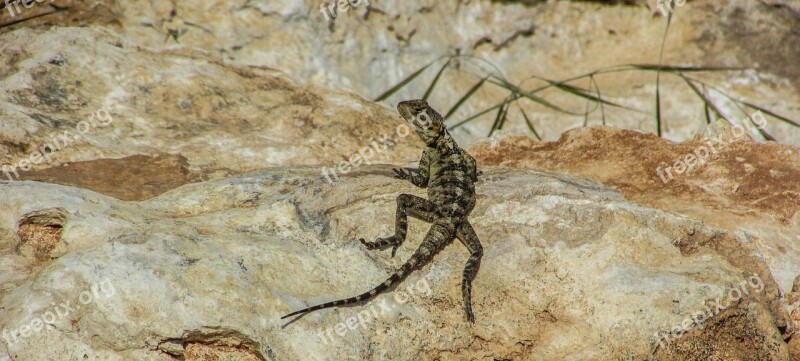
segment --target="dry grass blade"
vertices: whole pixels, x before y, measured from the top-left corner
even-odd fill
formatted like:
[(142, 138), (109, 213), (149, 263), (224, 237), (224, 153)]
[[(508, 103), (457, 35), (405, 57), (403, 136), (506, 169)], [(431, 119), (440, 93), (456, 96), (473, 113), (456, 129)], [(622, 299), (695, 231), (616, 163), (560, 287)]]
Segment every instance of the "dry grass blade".
[(437, 73), (432, 82), (426, 91), (422, 99), (427, 101), (429, 97), (440, 79), (442, 75), (445, 70), (449, 66), (453, 59), (453, 57), (450, 57), (447, 62), (443, 65)]
[[(800, 124), (766, 109), (755, 105), (751, 103), (742, 101), (742, 104), (751, 108), (758, 110), (771, 116), (778, 119), (788, 123), (793, 126), (798, 127)], [(778, 140), (760, 126), (754, 122), (746, 110), (742, 109), (742, 111), (745, 115), (746, 119), (751, 123), (755, 125), (759, 133), (766, 139), (772, 141), (776, 141)], [(741, 108), (735, 100), (734, 103)]]
[(498, 110), (496, 116), (489, 133), (490, 138), (494, 132), (501, 129), (507, 113), (507, 109), (510, 104), (509, 102), (504, 102)]
[(491, 75), (490, 75), (483, 78), (477, 83), (472, 87), (470, 88), (468, 92), (459, 99), (453, 107), (448, 111), (444, 117), (445, 121), (451, 117), (475, 92), (482, 86)]
[(604, 106), (601, 92), (600, 91), (599, 86), (594, 78), (594, 74), (589, 76), (592, 85), (593, 85), (595, 89), (597, 94), (597, 98), (600, 99), (599, 106), (600, 104), (601, 113), (602, 125), (606, 125), (605, 115), (604, 110)]
[(703, 100), (705, 108), (706, 114), (707, 124), (711, 124), (711, 120), (707, 114), (709, 108), (713, 110), (717, 117), (724, 119), (730, 123), (732, 122), (728, 118), (724, 116), (720, 109), (707, 97), (705, 93), (705, 88), (701, 93), (701, 90), (690, 80), (682, 74), (679, 73), (679, 75), (687, 84), (697, 96)]
[(662, 135), (662, 117), (661, 110), (660, 87), (660, 77), (662, 69), (663, 57), (665, 42), (670, 24), (671, 23), (672, 13), (668, 13), (667, 20), (664, 33), (662, 37), (662, 43), (660, 49), (659, 62), (658, 67), (656, 70), (656, 99), (655, 103), (656, 109), (656, 118), (657, 134), (660, 138)]
[(662, 127), (661, 106), (660, 93), (658, 85), (657, 84), (656, 91), (656, 119), (657, 133), (658, 137), (662, 137)]
[(756, 128), (761, 135), (766, 139), (772, 141), (777, 141), (774, 137), (763, 129), (758, 127), (756, 127)]
[[(630, 71), (663, 71), (668, 73), (672, 73), (680, 71), (690, 72), (713, 71), (732, 71), (745, 70), (748, 68), (716, 67), (704, 67), (682, 66), (676, 66), (652, 64), (623, 64), (599, 69), (582, 75), (575, 76), (559, 82), (550, 83), (541, 87), (534, 89), (528, 93), (536, 93), (561, 84), (566, 84), (583, 78), (606, 74)], [(638, 111), (637, 109), (626, 108), (631, 110)], [(547, 79), (539, 78), (545, 81)]]
[(530, 131), (533, 133), (537, 140), (541, 141), (542, 139), (537, 132), (534, 127), (530, 120), (521, 107), (520, 111)]
[(731, 67), (716, 67), (694, 66), (679, 66), (648, 64), (626, 64), (635, 69), (648, 71), (667, 72), (697, 72), (720, 71), (737, 71), (746, 70), (749, 68)]
[(774, 137), (761, 127), (756, 124), (753, 121), (750, 116), (746, 116), (745, 119), (750, 123), (756, 126), (757, 131), (767, 140), (772, 141), (777, 141)]
[[(544, 81), (561, 90), (580, 97), (593, 101), (602, 105), (603, 104), (630, 110), (635, 110), (635, 109), (605, 100), (592, 94), (591, 95), (591, 90), (583, 89), (563, 82), (558, 82), (548, 79), (540, 77), (536, 77), (536, 78)], [(592, 72), (579, 77), (581, 78), (588, 77), (594, 81)], [(532, 93), (537, 91), (533, 91)]]
[(578, 116), (583, 115), (583, 113), (579, 113), (571, 112), (555, 105), (544, 99), (524, 91), (516, 86), (513, 85), (502, 79), (498, 79), (501, 81), (499, 82), (492, 81), (492, 83), (497, 85), (519, 96), (524, 97), (534, 102), (542, 105), (546, 107), (566, 114)]
[(497, 130), (502, 130), (505, 124), (507, 119), (508, 111), (511, 105), (511, 103), (508, 103), (503, 109), (503, 115), (499, 124), (497, 128)]
[(756, 105), (750, 102), (742, 101), (742, 105), (743, 104), (750, 108), (758, 110), (795, 127), (800, 127), (800, 124), (786, 117), (780, 115), (762, 107)]
[(776, 141), (774, 137), (753, 121), (752, 118), (745, 108), (741, 105), (740, 105), (739, 101), (733, 99), (728, 97), (733, 103), (744, 115), (746, 121), (756, 126), (756, 128), (761, 135), (767, 140)]
[(508, 98), (504, 101), (500, 103), (486, 109), (465, 119), (447, 129), (451, 130), (455, 129), (483, 115), (492, 111), (493, 110), (501, 107), (508, 103), (515, 101), (519, 97), (516, 95), (514, 95), (510, 98)]
[[(706, 102), (704, 102), (704, 115), (706, 120), (706, 124), (711, 124), (710, 108)], [(703, 97), (707, 99), (707, 90), (705, 85), (703, 85)]]
[(588, 126), (588, 116), (590, 112), (589, 109), (589, 105), (592, 103), (589, 101), (587, 101), (584, 114), (584, 119), (583, 126), (584, 128)]
[[(743, 105), (756, 110), (759, 110), (767, 114), (791, 125), (795, 127), (800, 127), (800, 123), (797, 122), (773, 112), (767, 109), (746, 101), (740, 100), (735, 98), (716, 87), (706, 84), (701, 81), (687, 77), (687, 79), (700, 84), (713, 90), (730, 100), (744, 115), (747, 118), (752, 122), (750, 115), (747, 110), (742, 107)], [(775, 141), (776, 139), (768, 133), (759, 127), (759, 133), (767, 139)]]
[(767, 140), (773, 141), (777, 141), (772, 135), (767, 132), (761, 127), (756, 124), (752, 119), (750, 115), (744, 107), (738, 101), (728, 97), (732, 102), (744, 115), (745, 121), (757, 126), (756, 127), (757, 131)]
[(432, 62), (424, 66), (416, 71), (396, 85), (374, 99), (375, 102), (379, 102), (386, 99), (404, 87), (409, 83), (415, 79), (438, 60), (437, 59)]
[[(444, 119), (448, 120), (487, 82), (496, 85), (510, 93), (504, 101), (472, 115), (447, 129), (455, 129), (496, 109), (497, 113), (489, 135), (502, 128), (507, 120), (509, 109), (512, 103), (522, 98), (532, 101), (545, 107), (567, 115), (584, 116), (584, 126), (588, 126), (589, 116), (599, 105), (601, 112), (602, 124), (606, 126), (605, 107), (607, 105), (637, 112), (643, 111), (612, 102), (603, 98), (596, 76), (627, 71), (656, 71), (655, 110), (656, 132), (659, 137), (663, 136), (664, 120), (662, 112), (661, 85), (661, 73), (681, 77), (689, 87), (703, 102), (705, 120), (708, 125), (712, 122), (712, 112), (717, 116), (729, 122), (711, 98), (712, 92), (729, 99), (747, 115), (743, 105), (756, 109), (793, 126), (800, 127), (800, 123), (794, 121), (751, 103), (743, 102), (733, 98), (720, 89), (688, 76), (683, 73), (715, 71), (740, 71), (748, 68), (730, 67), (687, 66), (664, 65), (663, 61), (666, 41), (671, 23), (672, 13), (668, 17), (661, 44), (658, 64), (626, 64), (599, 69), (585, 74), (558, 81), (536, 76), (532, 76), (526, 79), (537, 79), (547, 83), (526, 92), (522, 87), (523, 82), (518, 86), (508, 81), (494, 64), (473, 56), (443, 56), (417, 70), (387, 91), (377, 97), (375, 101), (385, 100), (416, 79), (426, 70), (438, 61), (446, 57), (447, 61), (439, 69), (432, 81), (428, 86), (422, 98), (428, 100), (441, 80), (446, 69), (454, 65), (456, 58), (476, 59), (492, 66), (497, 74), (492, 73), (483, 77), (466, 92), (445, 114)], [(553, 88), (587, 100), (585, 112), (571, 112), (535, 94), (549, 88)], [(569, 84), (589, 77), (589, 89)], [(525, 113), (520, 109), (528, 127), (535, 136), (541, 139)], [(759, 127), (759, 131), (767, 139), (775, 139)], [(595, 103), (595, 109), (590, 109), (589, 103)], [(487, 72), (481, 68), (482, 74)]]

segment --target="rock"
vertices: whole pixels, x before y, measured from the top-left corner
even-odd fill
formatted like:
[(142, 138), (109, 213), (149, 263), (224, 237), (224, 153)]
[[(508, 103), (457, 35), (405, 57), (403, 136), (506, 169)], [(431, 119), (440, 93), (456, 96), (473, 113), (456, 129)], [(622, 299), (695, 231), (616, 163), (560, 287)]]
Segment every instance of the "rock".
[[(0, 323), (13, 342), (0, 344), (0, 360), (67, 359), (205, 360), (220, 356), (239, 360), (418, 359), (687, 359), (702, 345), (707, 355), (735, 352), (742, 359), (787, 359), (788, 349), (777, 328), (787, 317), (772, 308), (781, 295), (758, 249), (742, 234), (720, 230), (690, 218), (632, 204), (611, 188), (579, 178), (554, 173), (486, 167), (478, 187), (478, 204), (470, 218), (486, 250), (473, 290), (474, 325), (465, 322), (459, 284), (467, 252), (456, 242), (390, 292), (362, 305), (314, 312), (287, 324), (278, 318), (303, 306), (358, 294), (382, 281), (410, 255), (429, 226), (412, 220), (408, 239), (393, 259), (387, 251), (366, 251), (356, 239), (388, 235), (391, 231), (397, 193), (425, 193), (408, 183), (393, 179), (389, 166), (369, 166), (350, 173), (335, 187), (323, 180), (315, 167), (282, 168), (186, 185), (143, 202), (126, 202), (78, 188), (32, 182), (0, 182), (0, 307)], [(18, 224), (33, 212), (55, 208), (67, 211), (57, 249), (44, 264), (34, 256), (15, 252)]]
[(67, 212), (62, 208), (55, 208), (36, 211), (24, 215), (17, 225), (18, 230), (17, 235), (20, 240), (16, 250), (20, 254), (30, 258), (34, 258), (38, 261), (49, 261), (54, 248), (59, 245), (63, 230), (63, 227), (67, 220)]
[[(56, 0), (35, 5), (14, 19), (0, 11), (0, 23), (52, 11), (54, 5), (67, 10), (21, 23), (14, 27), (51, 26), (103, 26), (138, 44), (154, 50), (199, 49), (215, 58), (236, 64), (266, 66), (287, 72), (294, 79), (330, 89), (347, 89), (372, 99), (438, 57), (456, 53), (480, 57), (497, 67), (509, 81), (532, 89), (545, 83), (527, 80), (532, 75), (561, 80), (620, 64), (658, 64), (666, 19), (651, 0), (604, 2), (631, 4), (610, 6), (599, 1), (472, 1), (468, 2), (372, 0), (338, 13), (328, 21), (319, 7), (336, 1), (184, 0), (176, 3), (115, 0), (94, 1)], [(800, 26), (800, 13), (796, 0), (740, 1), (732, 0), (697, 0), (675, 8), (665, 46), (664, 64), (689, 66), (722, 66), (754, 69), (747, 71), (705, 73), (696, 77), (731, 94), (768, 108), (795, 120), (799, 119), (800, 39), (795, 32)], [(654, 73), (637, 71), (595, 76), (603, 97), (642, 112), (606, 108), (609, 125), (655, 132), (654, 106), (655, 88)], [(703, 104), (682, 79), (665, 73), (660, 79), (665, 136), (673, 140), (687, 140), (705, 127)], [(563, 131), (583, 125), (586, 99), (548, 90), (540, 95), (579, 116), (569, 116), (528, 101), (523, 106), (534, 124), (545, 139), (556, 140)], [(431, 99), (438, 108), (448, 109), (483, 76), (496, 70), (488, 63), (463, 58), (459, 68), (445, 72)], [(494, 86), (479, 92), (456, 114), (453, 123), (499, 102), (508, 95)], [(390, 99), (391, 103), (423, 95), (444, 60), (439, 61), (413, 83)], [(489, 132), (495, 114), (490, 114), (454, 132), (463, 143), (476, 141)], [(776, 122), (770, 129), (784, 143), (800, 145), (800, 129)], [(508, 132), (529, 132), (518, 110), (514, 108), (505, 127)], [(738, 110), (718, 99), (719, 106), (731, 117), (739, 117)], [(597, 108), (589, 117), (590, 125), (605, 122)], [(588, 78), (573, 85), (592, 88)]]
[[(705, 163), (696, 160), (692, 169), (684, 168), (684, 172), (679, 174), (674, 170), (678, 161), (684, 161), (687, 155), (702, 154), (698, 149), (718, 142), (699, 138), (681, 143), (672, 143), (650, 134), (604, 127), (593, 127), (567, 132), (556, 142), (541, 142), (525, 137), (506, 137), (495, 143), (484, 142), (469, 149), (480, 165), (556, 171), (592, 179), (618, 189), (628, 199), (640, 205), (676, 212), (744, 236), (747, 241), (759, 248), (783, 292), (790, 292), (800, 266), (800, 248), (798, 244), (800, 231), (800, 185), (796, 180), (800, 178), (800, 148), (771, 142), (762, 144), (748, 141), (745, 136), (731, 143), (731, 138), (722, 138), (726, 146), (716, 146), (717, 153), (710, 151)], [(667, 167), (672, 167), (671, 178), (666, 172)]]
[[(1, 35), (0, 52), (9, 55), (2, 58), (4, 72), (0, 78), (0, 116), (4, 120), (0, 132), (0, 177), (11, 180), (32, 179), (59, 181), (43, 169), (69, 163), (81, 172), (88, 167), (109, 167), (108, 171), (123, 176), (121, 165), (146, 170), (133, 158), (116, 162), (110, 160), (137, 156), (158, 157), (176, 155), (175, 164), (152, 161), (148, 169), (173, 168), (178, 174), (158, 181), (172, 186), (196, 180), (213, 178), (281, 165), (318, 165), (342, 174), (343, 164), (350, 168), (366, 163), (406, 163), (418, 159), (422, 143), (415, 137), (408, 137), (410, 130), (393, 109), (372, 103), (349, 93), (335, 92), (299, 85), (280, 72), (273, 69), (226, 64), (199, 53), (184, 50), (154, 54), (99, 28), (57, 28), (49, 31), (24, 29)], [(128, 191), (128, 197), (148, 197), (164, 191), (162, 186), (152, 190)], [(91, 183), (88, 177), (70, 175), (70, 182)], [(79, 164), (105, 158), (104, 164)]]
[[(556, 142), (538, 142), (526, 137), (499, 137), (471, 148), (484, 173), (478, 186), (478, 206), (470, 217), (486, 249), (482, 268), (473, 286), (474, 325), (464, 321), (459, 284), (466, 253), (457, 242), (390, 292), (362, 305), (313, 313), (286, 324), (279, 317), (304, 306), (360, 293), (382, 281), (412, 253), (428, 226), (412, 220), (408, 241), (393, 259), (387, 252), (368, 252), (355, 240), (391, 234), (397, 194), (424, 192), (392, 178), (391, 168), (418, 160), (422, 143), (399, 132), (404, 124), (391, 108), (373, 103), (341, 87), (367, 94), (397, 81), (451, 42), (476, 54), (490, 54), (515, 77), (537, 72), (560, 78), (621, 61), (601, 54), (631, 48), (629, 62), (649, 60), (662, 25), (636, 7), (558, 2), (471, 2), (463, 5), (388, 3), (339, 15), (336, 25), (313, 22), (304, 2), (177, 3), (75, 2), (58, 0), (29, 10), (68, 6), (67, 10), (17, 25), (0, 36), (0, 221), (0, 361), (54, 359), (58, 360), (515, 359), (643, 359), (648, 360), (725, 359), (782, 360), (796, 354), (797, 294), (788, 294), (798, 275), (798, 148), (770, 142), (756, 143), (757, 132), (731, 143), (708, 162), (683, 173), (679, 163), (708, 141), (699, 136), (679, 144), (635, 131), (598, 127), (569, 131)], [(670, 38), (669, 44), (693, 44), (667, 56), (668, 60), (716, 59), (734, 65), (790, 57), (794, 37), (778, 37), (794, 24), (779, 0), (720, 8), (729, 3), (689, 2), (672, 31), (703, 36)], [(788, 78), (796, 69), (773, 60), (764, 72), (714, 78), (768, 104), (780, 99), (782, 114), (794, 116)], [(706, 128), (702, 117), (685, 116), (686, 123), (667, 123), (669, 137), (701, 133), (710, 138), (730, 137), (735, 130), (718, 121)], [(475, 80), (454, 71), (437, 89), (434, 104), (441, 110)], [(545, 111), (533, 119), (549, 136), (582, 122)], [(672, 94), (675, 84), (664, 81), (664, 105), (674, 114), (693, 114), (686, 97)], [(727, 27), (703, 20), (710, 13), (736, 14), (743, 10), (765, 21), (752, 24), (717, 16)], [(743, 31), (782, 20), (760, 39), (731, 37), (723, 30)], [(645, 130), (651, 119), (608, 113), (615, 123)], [(773, 46), (744, 60), (724, 49), (733, 42), (745, 50)], [(798, 130), (776, 122), (766, 129), (794, 141)], [(475, 124), (455, 134), (465, 144), (481, 132)], [(646, 86), (615, 98), (638, 105)], [(613, 79), (612, 87), (648, 84), (652, 79)], [(583, 19), (604, 25), (617, 24), (602, 38)], [(488, 104), (498, 92), (476, 94), (477, 104)], [(574, 48), (600, 55), (576, 61)], [(418, 83), (396, 97), (424, 92)], [(633, 22), (620, 22), (620, 13), (640, 15)], [(658, 166), (673, 171), (662, 179)], [(37, 26), (52, 23), (81, 27)]]
[[(800, 329), (800, 310), (798, 307), (800, 306), (797, 302), (797, 300), (793, 300), (789, 305), (794, 308), (790, 314), (791, 326), (790, 330), (794, 331), (797, 334)], [(797, 295), (794, 295), (794, 298), (797, 298)]]
[(789, 350), (791, 357), (791, 361), (800, 361), (800, 338), (795, 336), (790, 340), (788, 344), (789, 346)]
[(141, 200), (148, 199), (180, 186), (214, 176), (214, 173), (208, 174), (191, 172), (186, 158), (180, 155), (157, 154), (153, 156), (136, 155), (118, 159), (101, 159), (78, 162), (68, 162), (52, 167), (20, 173), (19, 179), (66, 185), (93, 190), (123, 200)]

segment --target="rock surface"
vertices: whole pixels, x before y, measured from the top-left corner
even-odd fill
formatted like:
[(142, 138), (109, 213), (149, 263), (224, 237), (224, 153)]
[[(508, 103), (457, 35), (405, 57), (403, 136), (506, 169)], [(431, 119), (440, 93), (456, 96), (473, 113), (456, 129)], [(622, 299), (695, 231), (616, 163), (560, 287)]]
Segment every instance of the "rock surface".
[[(237, 64), (266, 66), (284, 71), (297, 80), (332, 89), (348, 89), (371, 99), (439, 56), (456, 53), (480, 57), (496, 65), (511, 82), (531, 88), (544, 84), (527, 78), (533, 75), (559, 80), (622, 64), (657, 64), (666, 21), (652, 1), (613, 1), (622, 5), (609, 6), (601, 1), (419, 1), (375, 0), (340, 13), (329, 23), (319, 7), (336, 1), (308, 0), (262, 1), (256, 0), (185, 0), (176, 2), (109, 0), (96, 1), (55, 0), (28, 9), (14, 19), (5, 11), (0, 12), (0, 23), (52, 11), (54, 5), (67, 10), (15, 25), (19, 27), (54, 24), (70, 26), (101, 25), (149, 49), (200, 49), (217, 59)], [(800, 12), (796, 0), (696, 0), (675, 8), (665, 47), (664, 63), (678, 65), (742, 67), (753, 71), (691, 74), (733, 95), (771, 109), (792, 119), (800, 119), (800, 35)], [(605, 98), (636, 109), (640, 112), (606, 108), (606, 119), (612, 126), (655, 132), (654, 114), (655, 75), (651, 72), (629, 72), (595, 76)], [(675, 140), (687, 140), (705, 128), (703, 105), (681, 78), (665, 75), (660, 79), (666, 137)], [(431, 99), (440, 108), (448, 108), (494, 67), (482, 62), (463, 59), (461, 69), (447, 71)], [(529, 102), (524, 106), (535, 126), (546, 139), (556, 140), (564, 130), (583, 125), (584, 116), (569, 116)], [(454, 122), (502, 101), (507, 94), (492, 86), (478, 92), (456, 116)], [(424, 93), (443, 61), (438, 62), (420, 79), (390, 99), (392, 103)], [(454, 133), (463, 142), (471, 142), (487, 134), (493, 119), (492, 113)], [(583, 114), (586, 100), (550, 90), (540, 95), (568, 110)], [(800, 145), (800, 129), (777, 123), (770, 129), (784, 143)], [(518, 110), (513, 108), (505, 131), (529, 132)], [(739, 117), (738, 109), (716, 94), (712, 97), (730, 117)], [(601, 124), (601, 112), (596, 108), (589, 118), (589, 124)], [(591, 88), (587, 79), (574, 85)]]
[[(757, 238), (756, 243), (768, 262), (783, 291), (789, 293), (800, 266), (800, 186), (800, 148), (774, 143), (756, 143), (745, 137), (731, 141), (731, 135), (711, 138), (723, 140), (727, 145), (721, 146), (714, 141), (716, 153), (710, 151), (704, 163), (697, 161), (692, 169), (679, 174), (674, 170), (674, 163), (696, 153), (697, 148), (708, 147), (710, 141), (701, 138), (681, 143), (672, 143), (649, 134), (603, 127), (594, 127), (567, 132), (556, 142), (541, 142), (525, 137), (508, 137), (496, 143), (486, 142), (477, 145), (470, 150), (481, 165), (556, 171), (588, 178), (616, 188), (628, 199), (641, 205), (680, 213), (730, 231), (743, 231)], [(673, 167), (670, 178), (666, 173), (666, 167)]]
[[(788, 349), (778, 329), (787, 319), (779, 305), (779, 290), (754, 242), (743, 232), (724, 232), (687, 217), (631, 204), (617, 192), (594, 182), (552, 173), (486, 167), (478, 188), (479, 202), (470, 219), (487, 250), (474, 289), (475, 325), (466, 322), (461, 307), (459, 280), (467, 254), (460, 244), (453, 244), (392, 291), (362, 305), (313, 313), (285, 324), (278, 317), (306, 305), (356, 294), (382, 281), (409, 256), (428, 227), (412, 220), (408, 241), (392, 259), (387, 252), (365, 250), (355, 238), (389, 235), (397, 193), (421, 193), (411, 185), (391, 178), (390, 168), (372, 166), (353, 173), (333, 188), (319, 177), (315, 168), (277, 168), (267, 172), (187, 185), (144, 202), (124, 202), (86, 190), (32, 182), (0, 182), (0, 263), (4, 268), (0, 275), (0, 325), (19, 337), (8, 346), (0, 346), (0, 359), (11, 360), (56, 359), (125, 360), (211, 360), (214, 354), (238, 360), (501, 359), (641, 359), (680, 360), (693, 355), (736, 355), (745, 359), (787, 359)], [(44, 223), (61, 230), (60, 239), (43, 257), (26, 256), (13, 251), (18, 244), (17, 229), (28, 225), (31, 211), (60, 215)], [(669, 331), (707, 309), (716, 315), (681, 337), (657, 340), (656, 333)], [(25, 240), (52, 236), (53, 232), (33, 231)], [(747, 295), (736, 296), (732, 289), (747, 290)], [(726, 309), (715, 310), (714, 299)]]
[(731, 232), (744, 234), (752, 241), (780, 288), (786, 313), (792, 313), (792, 321), (787, 326), (787, 335), (793, 335), (789, 344), (795, 359), (800, 355), (797, 345), (800, 341), (800, 247), (800, 182), (800, 148), (773, 143), (755, 143), (747, 136), (732, 140), (731, 128), (720, 122), (709, 129), (708, 138), (723, 140), (728, 144), (721, 146), (715, 140), (710, 143), (716, 146), (716, 155), (711, 152), (705, 162), (699, 162), (690, 170), (668, 177), (664, 168), (674, 167), (675, 162), (698, 153), (698, 149), (709, 146), (709, 140), (699, 138), (681, 143), (672, 143), (648, 134), (627, 130), (598, 127), (567, 132), (557, 142), (541, 142), (525, 137), (509, 137), (495, 143), (485, 142), (477, 145), (470, 150), (476, 157), (480, 165), (557, 171), (591, 179), (616, 188), (628, 199), (640, 205), (675, 212)]
[[(471, 218), (486, 252), (474, 289), (475, 325), (465, 323), (458, 284), (467, 253), (457, 242), (391, 292), (363, 305), (314, 313), (286, 325), (278, 317), (309, 304), (354, 295), (382, 281), (411, 254), (428, 227), (412, 220), (409, 239), (396, 256), (364, 250), (356, 240), (390, 234), (396, 194), (423, 192), (393, 179), (388, 165), (366, 165), (353, 158), (368, 147), (375, 149), (368, 162), (407, 165), (420, 157), (420, 141), (397, 134), (402, 122), (393, 110), (337, 88), (350, 87), (363, 94), (385, 89), (451, 41), (506, 66), (512, 76), (529, 75), (530, 67), (559, 78), (620, 62), (619, 49), (629, 49), (627, 62), (649, 62), (662, 25), (636, 7), (537, 1), (440, 3), (424, 7), (388, 1), (366, 13), (352, 12), (329, 28), (302, 14), (318, 2), (228, 3), (95, 1), (91, 3), (52, 1), (71, 9), (3, 30), (0, 42), (0, 165), (32, 166), (16, 175), (0, 174), (0, 332), (0, 360), (168, 360), (513, 359), (783, 360), (800, 355), (800, 248), (796, 247), (800, 230), (800, 154), (795, 146), (744, 139), (730, 144), (706, 164), (664, 182), (656, 172), (694, 152), (707, 141), (699, 137), (677, 144), (640, 132), (602, 127), (572, 130), (553, 142), (538, 142), (526, 137), (499, 137), (470, 148), (484, 172), (478, 187), (479, 203)], [(797, 8), (778, 0), (745, 3), (692, 1), (677, 16), (668, 61), (711, 59), (735, 66), (774, 57), (791, 46), (752, 52), (771, 45), (758, 35), (740, 41), (732, 35), (767, 26), (767, 39), (783, 34)], [(715, 77), (743, 95), (791, 116), (797, 114), (797, 94), (789, 92), (794, 67), (775, 69), (776, 60), (759, 72)], [(670, 123), (669, 135), (729, 136), (731, 130), (716, 122), (707, 128), (686, 97), (669, 95), (664, 101), (672, 115), (685, 114), (686, 123)], [(475, 79), (448, 73), (451, 86), (437, 88), (435, 103), (447, 104)], [(635, 106), (652, 79), (620, 78), (610, 82), (635, 87), (615, 98)], [(576, 122), (544, 111), (533, 118), (537, 127), (558, 119), (544, 134), (549, 138)], [(734, 14), (745, 10), (763, 21), (743, 24), (716, 14), (713, 21), (741, 26), (735, 29), (701, 19), (712, 13)], [(87, 131), (63, 149), (37, 158), (33, 154), (66, 134), (73, 139), (82, 128)], [(652, 121), (609, 111), (613, 124), (642, 129)], [(771, 119), (768, 130), (791, 144), (797, 131)], [(456, 133), (463, 145), (482, 132), (479, 125)], [(682, 335), (679, 327), (694, 316), (704, 324)], [(332, 186), (321, 173), (339, 168), (341, 181)], [(484, 90), (476, 94), (477, 104), (487, 104), (498, 93)], [(611, 25), (614, 33), (599, 38), (593, 30)], [(481, 23), (504, 24), (481, 36)], [(88, 27), (36, 27), (47, 22)], [(751, 47), (749, 52), (727, 53), (732, 46)], [(386, 134), (393, 144), (372, 145)], [(578, 62), (570, 49), (586, 49)], [(287, 36), (291, 26), (301, 41)]]
[[(19, 166), (8, 179), (41, 179), (42, 174), (20, 171), (24, 166), (39, 170), (66, 163), (144, 155), (150, 156), (177, 155), (186, 158), (183, 168), (197, 178), (221, 176), (281, 165), (319, 165), (333, 168), (369, 147), (372, 153), (364, 152), (371, 162), (410, 161), (418, 159), (421, 142), (410, 134), (396, 111), (367, 101), (351, 93), (334, 92), (298, 85), (281, 72), (270, 69), (224, 64), (201, 54), (183, 50), (154, 54), (101, 29), (93, 28), (62, 28), (49, 31), (22, 29), (3, 35), (0, 50), (5, 56), (0, 61), (0, 143), (0, 165)], [(37, 164), (31, 155), (41, 150), (47, 157)], [(48, 147), (61, 149), (53, 153)]]

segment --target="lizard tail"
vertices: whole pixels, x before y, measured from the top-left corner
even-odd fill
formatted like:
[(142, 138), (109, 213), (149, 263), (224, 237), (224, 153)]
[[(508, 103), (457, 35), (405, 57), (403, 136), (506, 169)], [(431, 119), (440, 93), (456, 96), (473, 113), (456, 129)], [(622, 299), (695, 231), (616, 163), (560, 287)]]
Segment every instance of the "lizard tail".
[(327, 308), (346, 305), (360, 302), (374, 298), (376, 296), (393, 285), (401, 281), (411, 273), (416, 265), (420, 264), (424, 261), (422, 255), (415, 254), (396, 272), (390, 276), (387, 280), (368, 292), (362, 294), (354, 297), (330, 302), (310, 307), (294, 312), (280, 318), (285, 319), (292, 316)]

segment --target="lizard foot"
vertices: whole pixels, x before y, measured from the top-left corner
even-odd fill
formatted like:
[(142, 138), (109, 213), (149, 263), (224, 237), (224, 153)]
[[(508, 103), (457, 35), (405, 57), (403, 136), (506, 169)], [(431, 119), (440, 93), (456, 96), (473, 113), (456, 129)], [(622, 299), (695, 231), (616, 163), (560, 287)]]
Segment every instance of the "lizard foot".
[(401, 243), (396, 236), (392, 236), (387, 238), (379, 238), (373, 242), (368, 242), (361, 238), (360, 241), (368, 250), (382, 249), (392, 245), (392, 257), (394, 257), (397, 249)]

